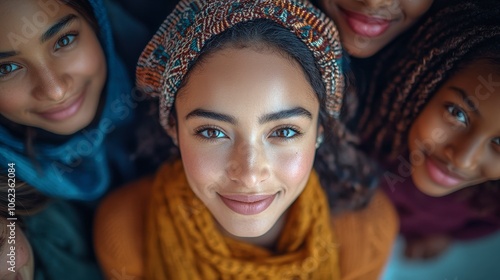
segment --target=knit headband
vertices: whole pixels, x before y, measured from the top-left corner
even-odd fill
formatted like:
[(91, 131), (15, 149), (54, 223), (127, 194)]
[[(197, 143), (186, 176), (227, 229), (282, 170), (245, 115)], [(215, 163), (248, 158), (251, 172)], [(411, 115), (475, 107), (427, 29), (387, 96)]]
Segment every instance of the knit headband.
[(168, 128), (168, 117), (183, 79), (194, 61), (198, 58), (205, 43), (213, 36), (221, 33), (239, 23), (257, 19), (269, 19), (290, 30), (307, 45), (312, 52), (319, 67), (326, 89), (326, 108), (329, 115), (335, 118), (339, 116), (343, 97), (344, 83), (341, 67), (342, 50), (337, 29), (334, 23), (312, 5), (298, 0), (181, 0), (172, 13), (168, 16), (145, 48), (139, 59), (136, 72), (138, 87), (145, 92), (152, 95), (160, 96), (160, 121), (164, 128)]

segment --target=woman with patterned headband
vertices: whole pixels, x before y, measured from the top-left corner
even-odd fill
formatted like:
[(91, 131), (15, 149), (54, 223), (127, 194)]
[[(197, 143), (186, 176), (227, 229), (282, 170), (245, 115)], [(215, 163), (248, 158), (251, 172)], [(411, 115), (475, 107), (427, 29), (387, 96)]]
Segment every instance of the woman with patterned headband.
[(154, 178), (147, 178), (120, 189), (104, 200), (98, 212), (95, 225), (95, 246), (102, 266), (109, 279), (119, 273), (152, 279), (376, 279), (382, 269), (396, 230), (395, 213), (384, 196), (377, 192), (369, 203), (374, 173), (373, 166), (352, 147), (339, 122), (344, 84), (342, 52), (335, 25), (312, 6), (300, 1), (269, 0), (253, 1), (191, 1), (181, 2), (167, 18), (145, 49), (138, 63), (137, 83), (144, 91), (160, 97), (160, 116), (163, 127), (179, 148), (180, 158), (164, 164)]

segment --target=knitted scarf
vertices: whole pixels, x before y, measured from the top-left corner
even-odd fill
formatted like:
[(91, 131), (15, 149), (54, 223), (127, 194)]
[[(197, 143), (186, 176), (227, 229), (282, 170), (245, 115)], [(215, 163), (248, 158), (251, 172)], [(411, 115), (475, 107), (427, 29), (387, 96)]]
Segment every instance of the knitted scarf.
[(330, 225), (329, 211), (325, 195), (321, 188), (316, 173), (312, 172), (304, 191), (290, 207), (284, 228), (273, 252), (264, 248), (230, 238), (220, 232), (210, 212), (191, 190), (186, 179), (181, 161), (170, 164), (166, 164), (159, 171), (153, 187), (147, 223), (146, 256), (146, 279), (204, 280), (213, 279), (340, 279), (337, 248)]

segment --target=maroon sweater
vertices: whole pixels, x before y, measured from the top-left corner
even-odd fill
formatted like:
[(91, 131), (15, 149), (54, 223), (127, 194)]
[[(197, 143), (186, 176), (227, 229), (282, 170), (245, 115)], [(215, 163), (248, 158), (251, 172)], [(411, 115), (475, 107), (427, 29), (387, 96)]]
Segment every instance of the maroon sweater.
[[(446, 235), (456, 239), (460, 239), (464, 240), (478, 238), (495, 232), (500, 229), (500, 216), (498, 211), (480, 211), (472, 205), (470, 198), (472, 192), (481, 190), (475, 187), (463, 189), (442, 197), (432, 197), (425, 194), (418, 190), (414, 184), (410, 176), (404, 177), (398, 177), (399, 180), (387, 180), (387, 174), (381, 178), (381, 186), (387, 195), (394, 204), (400, 218), (400, 231), (402, 235), (408, 238), (416, 238), (434, 235)], [(500, 196), (497, 201), (500, 203)], [(396, 171), (392, 174), (398, 174)]]

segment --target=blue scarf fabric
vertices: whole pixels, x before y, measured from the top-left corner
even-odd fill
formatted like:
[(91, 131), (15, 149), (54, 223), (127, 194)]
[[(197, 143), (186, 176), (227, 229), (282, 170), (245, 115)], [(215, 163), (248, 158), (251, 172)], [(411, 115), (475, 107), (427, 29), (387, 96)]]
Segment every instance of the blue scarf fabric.
[(95, 258), (91, 240), (92, 210), (94, 206), (85, 204), (59, 200), (52, 203), (41, 212), (33, 216), (24, 217), (25, 228), (25, 232), (32, 247), (35, 261), (35, 280), (64, 280), (68, 279), (77, 280), (99, 280), (104, 278)]
[(131, 138), (130, 129), (126, 135), (125, 130), (133, 118), (133, 111), (137, 103), (133, 96), (131, 82), (122, 63), (114, 50), (111, 28), (102, 0), (89, 0), (99, 25), (99, 39), (106, 57), (108, 73), (106, 85), (102, 94), (103, 109), (98, 120), (91, 125), (72, 135), (70, 139), (61, 144), (39, 143), (34, 143), (35, 158), (26, 156), (25, 140), (15, 136), (8, 130), (0, 124), (0, 170), (7, 170), (7, 163), (14, 163), (16, 168), (16, 177), (26, 182), (48, 196), (70, 199), (85, 200), (94, 200), (102, 196), (109, 187), (114, 178), (127, 179), (133, 178), (135, 174), (135, 169), (130, 158), (130, 148), (127, 152), (125, 141)]

